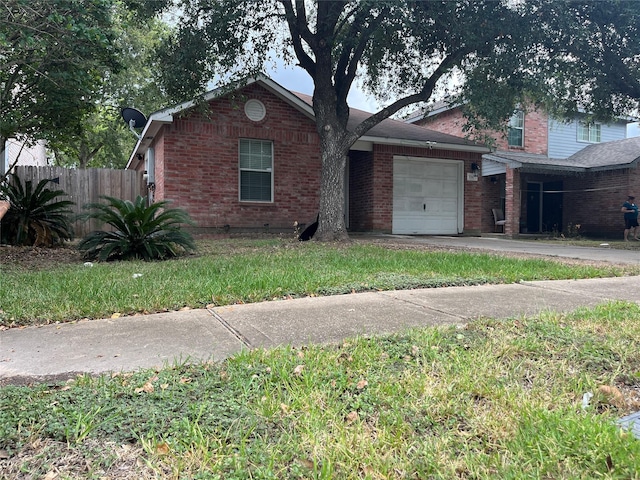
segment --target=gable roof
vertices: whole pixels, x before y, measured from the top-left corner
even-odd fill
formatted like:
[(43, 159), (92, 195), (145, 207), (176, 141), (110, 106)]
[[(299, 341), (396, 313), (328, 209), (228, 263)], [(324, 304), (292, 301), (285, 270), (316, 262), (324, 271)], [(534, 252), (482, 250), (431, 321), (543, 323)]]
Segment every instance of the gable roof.
[(448, 99), (436, 101), (424, 107), (411, 112), (406, 117), (404, 121), (412, 124), (429, 117), (435, 116), (446, 111), (452, 110), (461, 106), (459, 103), (450, 103)]
[[(482, 153), (490, 151), (487, 147), (467, 139), (427, 129), (401, 121), (386, 118), (361, 137), (353, 148), (368, 150), (374, 144), (425, 147), (453, 150), (471, 151)], [(144, 154), (163, 125), (172, 123), (175, 115), (197, 106), (195, 101), (189, 101), (178, 105), (155, 112), (149, 116), (142, 132), (125, 168), (129, 168), (138, 155)], [(289, 91), (268, 77), (260, 75), (235, 85), (237, 89), (256, 83), (260, 85), (315, 122), (315, 114), (312, 107), (312, 97), (308, 95)], [(348, 128), (352, 128), (373, 114), (351, 107)], [(207, 102), (225, 95), (232, 91), (228, 85), (208, 92), (203, 96), (203, 100)]]
[(536, 171), (541, 172), (577, 172), (612, 170), (633, 167), (640, 161), (640, 137), (631, 138), (589, 145), (566, 159), (556, 159), (541, 155), (500, 151), (483, 155), (483, 160), (499, 163), (528, 172)]
[[(406, 123), (415, 123), (427, 118), (436, 116), (444, 112), (456, 109), (461, 107), (463, 103), (455, 102), (451, 102), (447, 98), (435, 102), (409, 113), (404, 120)], [(626, 124), (638, 122), (640, 120), (637, 116), (631, 115), (619, 115), (615, 121)], [(577, 113), (586, 115), (587, 111), (581, 107)]]
[[(365, 141), (379, 144), (410, 145), (409, 141), (417, 143), (413, 146), (426, 146), (453, 149), (461, 149), (456, 147), (464, 147), (477, 148), (479, 152), (486, 152), (490, 149), (470, 140), (417, 126), (391, 118), (387, 118), (376, 125), (360, 138), (361, 142)], [(372, 115), (372, 113), (350, 107), (350, 114), (347, 127), (352, 129)], [(295, 92), (293, 93), (307, 104), (312, 106), (312, 96)]]

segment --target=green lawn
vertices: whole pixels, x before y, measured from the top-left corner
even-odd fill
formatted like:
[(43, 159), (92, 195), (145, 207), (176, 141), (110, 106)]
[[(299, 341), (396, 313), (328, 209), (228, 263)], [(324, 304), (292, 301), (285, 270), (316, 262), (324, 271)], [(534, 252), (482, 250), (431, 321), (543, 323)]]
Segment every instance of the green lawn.
[[(632, 394), (640, 383), (640, 307), (634, 304), (614, 303), (568, 315), (543, 314), (539, 317), (499, 321), (487, 319), (469, 324), (466, 328), (444, 327), (409, 331), (401, 335), (353, 339), (335, 347), (282, 348), (243, 353), (222, 363), (194, 366), (178, 365), (158, 371), (78, 378), (63, 385), (43, 385), (32, 387), (3, 387), (0, 391), (0, 450), (8, 459), (0, 461), (7, 478), (33, 478), (338, 479), (472, 478), (513, 479), (640, 478), (640, 441), (616, 428), (614, 420), (640, 406)], [(618, 389), (629, 400), (624, 406), (602, 386)], [(589, 391), (595, 395), (583, 409), (582, 398)], [(44, 477), (55, 470), (61, 477)]]
[(510, 258), (492, 254), (477, 254), (359, 243), (329, 246), (275, 238), (270, 240), (200, 241), (198, 255), (165, 262), (130, 262), (96, 263), (89, 268), (79, 261), (74, 264), (25, 269), (0, 267), (0, 325), (15, 326), (69, 321), (84, 318), (100, 318), (118, 314), (150, 313), (183, 308), (201, 308), (206, 306), (254, 302), (287, 297), (340, 294), (353, 292), (492, 283), (510, 283), (523, 280), (562, 279), (614, 276), (638, 273), (639, 267), (598, 267), (580, 264), (567, 265), (558, 261)]
[[(162, 370), (76, 378), (66, 383), (0, 387), (0, 470), (4, 478), (249, 479), (640, 479), (640, 441), (614, 425), (618, 418), (640, 408), (640, 305), (614, 302), (568, 314), (544, 313), (534, 317), (505, 320), (483, 319), (467, 325), (417, 329), (391, 336), (354, 338), (335, 346), (286, 347), (242, 353), (221, 363), (168, 366)], [(39, 306), (12, 310), (11, 303), (1, 305), (6, 315), (25, 323), (70, 316), (134, 311), (145, 307), (140, 298), (151, 296), (150, 309), (258, 300), (291, 295), (327, 294), (374, 289), (516, 281), (520, 279), (577, 278), (635, 273), (629, 270), (477, 254), (392, 248), (376, 245), (331, 246), (280, 241), (202, 243), (201, 256), (170, 262), (51, 267), (27, 272), (17, 267), (3, 271), (0, 298), (24, 299), (37, 294)], [(66, 305), (52, 314), (45, 305), (63, 298)], [(595, 395), (583, 405), (584, 393)]]

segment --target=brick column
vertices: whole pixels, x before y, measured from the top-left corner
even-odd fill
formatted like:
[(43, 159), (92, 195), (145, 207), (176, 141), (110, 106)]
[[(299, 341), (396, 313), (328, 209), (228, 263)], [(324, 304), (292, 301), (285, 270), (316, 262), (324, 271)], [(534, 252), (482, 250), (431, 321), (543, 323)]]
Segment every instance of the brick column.
[(520, 212), (521, 200), (520, 202), (521, 190), (520, 173), (518, 169), (514, 169), (507, 166), (506, 171), (506, 175), (505, 210), (505, 216), (506, 222), (504, 230), (505, 235), (513, 237), (519, 235)]

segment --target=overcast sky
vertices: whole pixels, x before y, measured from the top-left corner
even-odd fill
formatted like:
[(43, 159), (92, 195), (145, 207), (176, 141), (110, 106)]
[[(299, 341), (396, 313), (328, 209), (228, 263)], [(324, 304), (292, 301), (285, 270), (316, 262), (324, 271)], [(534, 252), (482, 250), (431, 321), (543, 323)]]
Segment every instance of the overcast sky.
[[(267, 75), (280, 85), (291, 91), (297, 92), (309, 95), (313, 95), (313, 83), (311, 78), (301, 67), (285, 66), (279, 65), (277, 68), (267, 71)], [(348, 102), (350, 107), (374, 113), (381, 108), (374, 98), (364, 94), (357, 86), (357, 82), (355, 82), (348, 96)]]

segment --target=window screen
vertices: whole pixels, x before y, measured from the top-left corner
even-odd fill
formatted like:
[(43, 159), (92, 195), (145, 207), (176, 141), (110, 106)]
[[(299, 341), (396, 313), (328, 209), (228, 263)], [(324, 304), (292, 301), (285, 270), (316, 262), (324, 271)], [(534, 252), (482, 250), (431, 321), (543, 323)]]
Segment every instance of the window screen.
[(524, 147), (524, 112), (518, 110), (511, 118), (509, 122), (508, 135), (508, 145), (511, 146)]
[(601, 128), (600, 124), (590, 123), (584, 123), (582, 122), (578, 124), (578, 141), (594, 143), (599, 143), (601, 140)]
[(271, 141), (241, 139), (239, 147), (240, 191), (240, 201), (248, 201), (273, 202), (272, 192), (273, 178), (272, 174), (273, 156), (273, 147)]

